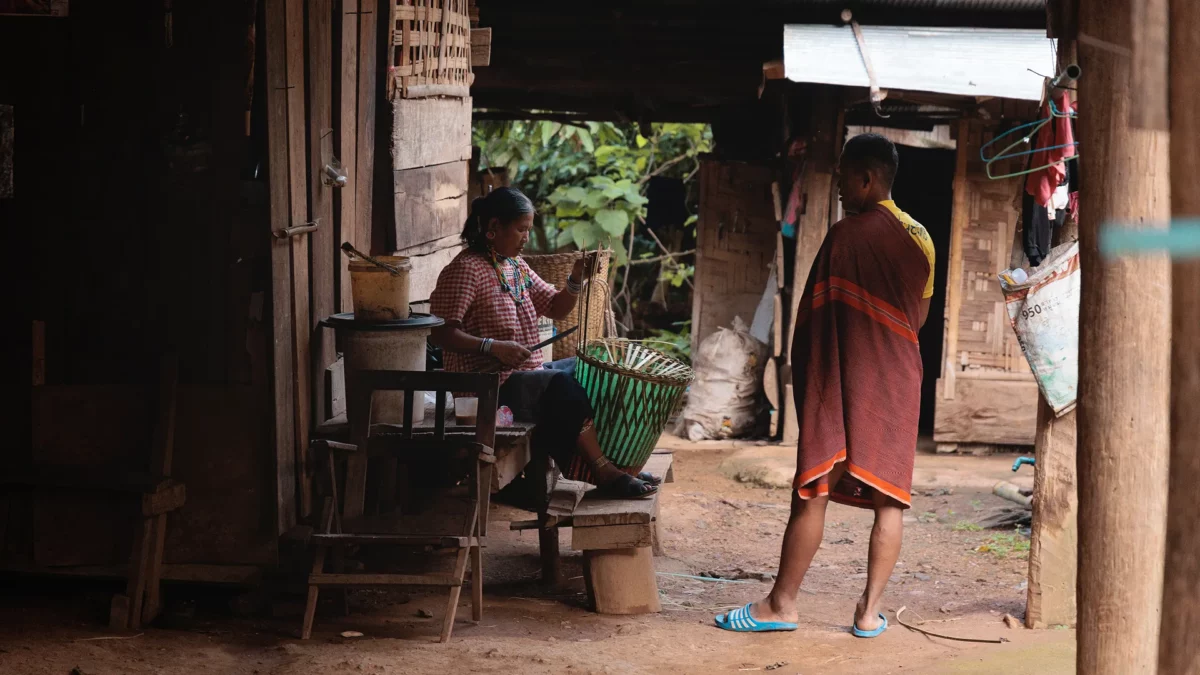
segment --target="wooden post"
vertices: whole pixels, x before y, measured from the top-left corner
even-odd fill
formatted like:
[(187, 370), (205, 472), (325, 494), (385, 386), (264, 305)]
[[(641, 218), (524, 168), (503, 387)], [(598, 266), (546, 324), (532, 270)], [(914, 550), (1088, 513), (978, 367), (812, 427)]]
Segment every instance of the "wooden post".
[(948, 267), (948, 279), (946, 293), (946, 315), (942, 378), (943, 382), (942, 391), (944, 399), (954, 399), (958, 366), (958, 333), (963, 291), (962, 287), (963, 271), (963, 241), (965, 232), (969, 225), (967, 164), (970, 147), (970, 122), (966, 119), (960, 119), (957, 126), (956, 167), (953, 190), (951, 233)]
[[(271, 297), (273, 360), (272, 364), (274, 417), (273, 433), (275, 452), (277, 529), (279, 534), (289, 531), (296, 523), (295, 482), (295, 412), (294, 385), (291, 373), (293, 365), (291, 243), (264, 231), (263, 236), (270, 238), (272, 293)], [(285, 0), (266, 0), (265, 10), (270, 216), (270, 232), (288, 228), (290, 222), (288, 156), (288, 85)]]
[[(1173, 266), (1173, 331), (1171, 415), (1171, 445), (1166, 558), (1159, 663), (1160, 675), (1194, 675), (1200, 671), (1200, 563), (1200, 417), (1196, 410), (1200, 395), (1200, 260), (1178, 260)], [(1195, 114), (1200, 98), (1194, 86), (1200, 76), (1200, 6), (1192, 0), (1172, 0), (1170, 19), (1171, 138), (1171, 182), (1172, 210), (1175, 217), (1200, 215), (1200, 188), (1197, 184), (1200, 167), (1200, 121)]]
[(1077, 526), (1078, 503), (1076, 479), (1076, 424), (1074, 410), (1057, 419), (1048, 403), (1039, 396), (1034, 473), (1033, 515), (1029, 563), (1026, 625), (1030, 628), (1045, 628), (1056, 625), (1074, 626), (1076, 620), (1076, 594), (1078, 533)]
[(832, 177), (840, 151), (835, 138), (838, 115), (837, 104), (832, 87), (819, 87), (813, 94), (807, 160), (802, 179), (805, 197), (803, 211), (798, 217), (789, 327), (787, 337), (787, 356), (789, 363), (798, 312), (796, 310), (804, 290), (812, 264), (822, 244), (829, 227), (830, 200), (836, 189)]
[(1164, 255), (1151, 255), (1105, 259), (1098, 254), (1099, 233), (1103, 226), (1156, 227), (1169, 219), (1169, 133), (1131, 127), (1132, 81), (1141, 75), (1132, 70), (1132, 12), (1144, 10), (1144, 3), (1133, 0), (1083, 0), (1079, 12), (1079, 140), (1082, 181), (1080, 230), (1082, 287), (1080, 312), (1078, 433), (1079, 525), (1078, 631), (1077, 671), (1091, 675), (1151, 673), (1157, 666), (1165, 539), (1170, 371), (1170, 267)]
[[(346, 187), (338, 191), (339, 242), (347, 242), (362, 250), (356, 227), (357, 161), (358, 126), (357, 121), (358, 34), (359, 8), (358, 0), (341, 0), (340, 26), (341, 30), (340, 80), (338, 127), (338, 157), (348, 181)], [(353, 308), (348, 263), (345, 258), (339, 256), (338, 260), (340, 297), (339, 308), (341, 312), (350, 312)]]
[[(1057, 625), (1074, 626), (1077, 616), (1078, 497), (1076, 471), (1076, 414), (1074, 410), (1056, 418), (1052, 409), (1039, 394), (1035, 454), (1036, 458), (1028, 581), (1026, 625), (1031, 628), (1045, 628)], [(1073, 41), (1061, 37), (1058, 42), (1058, 72), (1077, 62), (1077, 51)], [(1078, 223), (1072, 220), (1054, 231), (1054, 246), (1078, 241)]]
[[(318, 223), (318, 229), (311, 234), (311, 273), (312, 307), (309, 330), (312, 340), (311, 388), (313, 393), (311, 407), (317, 425), (325, 421), (325, 413), (330, 397), (326, 385), (325, 371), (336, 359), (333, 335), (318, 325), (321, 320), (335, 313), (335, 264), (340, 262), (341, 255), (335, 242), (333, 215), (333, 187), (326, 182), (324, 167), (332, 161), (334, 145), (332, 114), (332, 28), (333, 0), (311, 0), (309, 8), (309, 189), (313, 220)], [(311, 492), (307, 470), (300, 477), (301, 499), (301, 517), (307, 517), (311, 510)], [(307, 446), (301, 446), (302, 453), (307, 453)]]

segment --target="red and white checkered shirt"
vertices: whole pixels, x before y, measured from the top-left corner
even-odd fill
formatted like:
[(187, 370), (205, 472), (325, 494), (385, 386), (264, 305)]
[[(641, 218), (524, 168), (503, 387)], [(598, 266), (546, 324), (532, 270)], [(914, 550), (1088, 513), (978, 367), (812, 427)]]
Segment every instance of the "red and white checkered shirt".
[[(461, 330), (474, 337), (515, 342), (529, 348), (539, 342), (538, 317), (545, 315), (558, 291), (532, 271), (521, 257), (514, 258), (517, 268), (503, 261), (501, 267), (510, 286), (516, 287), (522, 277), (518, 272), (527, 273), (532, 281), (527, 298), (518, 304), (509, 292), (501, 287), (498, 273), (487, 256), (470, 250), (463, 250), (443, 269), (431, 297), (431, 313), (445, 320), (448, 325), (458, 325)], [(496, 358), (479, 353), (454, 353), (446, 350), (444, 357), (445, 370), (457, 372), (480, 372), (496, 366)], [(519, 369), (530, 370), (541, 367), (542, 357), (539, 349)], [(500, 373), (501, 384), (506, 380), (511, 370)]]

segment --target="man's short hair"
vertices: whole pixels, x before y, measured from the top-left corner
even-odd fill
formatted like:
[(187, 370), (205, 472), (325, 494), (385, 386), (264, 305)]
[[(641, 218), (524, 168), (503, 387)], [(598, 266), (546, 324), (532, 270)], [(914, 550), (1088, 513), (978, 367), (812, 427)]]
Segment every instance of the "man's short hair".
[(864, 133), (849, 139), (845, 144), (842, 155), (843, 166), (847, 164), (876, 173), (885, 184), (890, 188), (894, 181), (898, 169), (899, 159), (896, 147), (890, 140), (878, 134), (870, 133)]

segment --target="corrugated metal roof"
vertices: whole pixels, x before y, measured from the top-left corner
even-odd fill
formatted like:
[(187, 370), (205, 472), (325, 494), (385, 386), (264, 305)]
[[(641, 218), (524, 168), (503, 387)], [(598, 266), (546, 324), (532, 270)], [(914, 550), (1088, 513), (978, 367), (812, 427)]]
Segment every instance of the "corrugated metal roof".
[[(975, 96), (992, 96), (1039, 101), (1043, 88), (1043, 78), (1031, 72), (1051, 74), (1055, 66), (1052, 42), (1043, 30), (861, 26), (879, 88)], [(869, 80), (852, 29), (848, 26), (808, 25), (786, 25), (784, 32), (784, 55), (785, 77), (792, 81), (863, 87), (869, 86)], [(889, 0), (893, 2), (917, 2), (921, 0)]]

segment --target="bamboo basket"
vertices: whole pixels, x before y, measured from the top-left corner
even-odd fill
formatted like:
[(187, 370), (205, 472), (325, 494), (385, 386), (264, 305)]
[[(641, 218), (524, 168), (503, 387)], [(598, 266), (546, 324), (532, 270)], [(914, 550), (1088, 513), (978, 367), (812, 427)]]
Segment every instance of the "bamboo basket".
[(640, 342), (614, 338), (587, 340), (586, 347), (578, 350), (575, 376), (587, 392), (595, 414), (595, 426), (601, 448), (608, 459), (621, 470), (636, 476), (650, 458), (660, 436), (681, 402), (683, 395), (693, 378), (693, 371), (689, 366), (659, 351)]
[[(610, 289), (607, 281), (611, 252), (607, 250), (599, 250), (597, 268), (594, 276), (595, 282), (590, 282), (585, 292), (589, 294), (585, 301), (593, 310), (588, 316), (588, 326), (581, 327), (579, 331), (553, 344), (553, 359), (558, 360), (575, 356), (582, 334), (600, 338), (607, 335), (607, 318), (610, 313)], [(522, 256), (530, 268), (541, 278), (559, 289), (563, 289), (574, 264), (581, 256), (581, 251), (555, 254)], [(580, 302), (564, 319), (555, 321), (556, 332), (562, 332), (579, 324)], [(601, 308), (605, 311), (594, 311)]]

